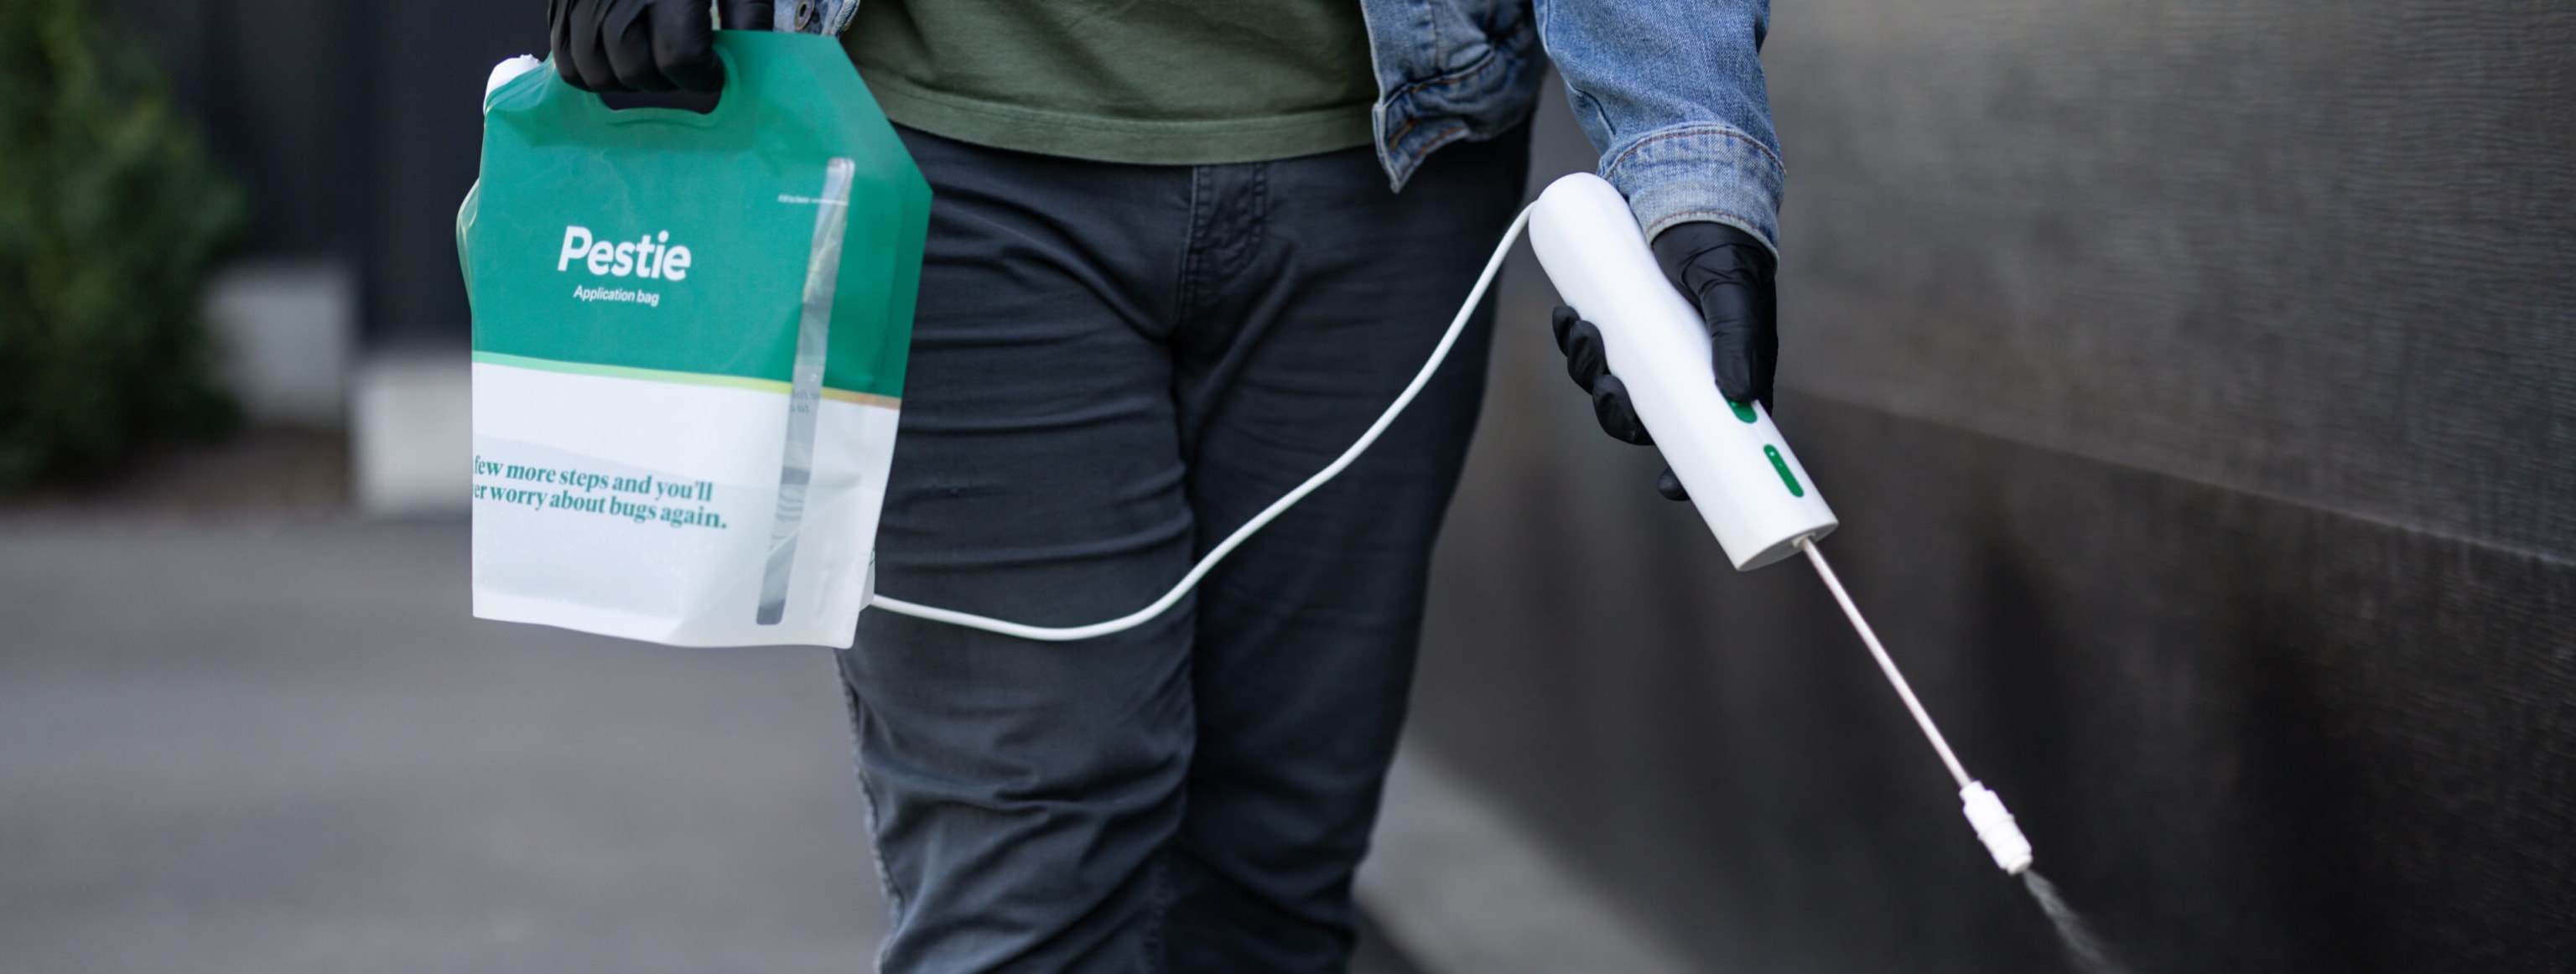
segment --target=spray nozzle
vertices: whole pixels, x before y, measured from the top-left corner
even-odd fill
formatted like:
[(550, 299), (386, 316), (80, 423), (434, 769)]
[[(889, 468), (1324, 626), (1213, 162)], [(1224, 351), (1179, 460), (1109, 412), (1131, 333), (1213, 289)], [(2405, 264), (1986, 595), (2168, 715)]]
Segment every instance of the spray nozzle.
[(2020, 874), (2033, 864), (2033, 848), (1998, 796), (1980, 782), (1970, 781), (1960, 792), (1965, 817), (2000, 869), (2009, 874)]

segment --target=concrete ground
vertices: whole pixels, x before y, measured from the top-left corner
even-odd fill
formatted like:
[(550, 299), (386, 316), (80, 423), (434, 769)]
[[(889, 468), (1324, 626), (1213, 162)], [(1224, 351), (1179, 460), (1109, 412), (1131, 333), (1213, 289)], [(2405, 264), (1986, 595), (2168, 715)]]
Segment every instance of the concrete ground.
[[(311, 518), (190, 523), (123, 515), (0, 519), (0, 970), (40, 972), (622, 972), (866, 971), (884, 922), (851, 780), (844, 713), (828, 655), (822, 649), (678, 650), (469, 619), (464, 525), (367, 523)], [(1391, 974), (1409, 966), (1372, 939), (1355, 970)]]

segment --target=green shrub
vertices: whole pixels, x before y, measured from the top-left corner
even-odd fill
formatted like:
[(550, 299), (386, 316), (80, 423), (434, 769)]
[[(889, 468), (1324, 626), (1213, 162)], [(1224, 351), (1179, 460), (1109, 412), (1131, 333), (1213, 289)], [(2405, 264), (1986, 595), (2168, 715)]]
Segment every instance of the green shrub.
[(209, 375), (210, 349), (200, 313), (201, 292), (215, 263), (240, 237), (248, 216), (244, 193), (208, 155), (170, 101), (166, 83), (137, 47), (109, 34), (93, 12), (94, 0), (0, 0), (0, 493), (37, 479), (103, 472), (147, 438), (215, 432), (233, 421), (235, 409)]

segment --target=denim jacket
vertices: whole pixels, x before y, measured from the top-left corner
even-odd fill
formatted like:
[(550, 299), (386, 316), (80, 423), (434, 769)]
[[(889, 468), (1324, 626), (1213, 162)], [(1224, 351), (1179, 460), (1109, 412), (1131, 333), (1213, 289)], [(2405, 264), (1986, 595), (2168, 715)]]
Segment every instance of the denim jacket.
[[(1622, 192), (1649, 238), (1673, 224), (1703, 219), (1733, 225), (1775, 246), (1784, 175), (1758, 52), (1767, 32), (1769, 0), (1361, 0), (1381, 96), (1374, 108), (1375, 148), (1393, 186), (1399, 190), (1430, 153), (1454, 141), (1490, 139), (1530, 117), (1543, 75), (1542, 46), (1564, 79), (1575, 116), (1602, 157), (1598, 172)], [(861, 0), (780, 0), (777, 29), (836, 35), (848, 25)]]

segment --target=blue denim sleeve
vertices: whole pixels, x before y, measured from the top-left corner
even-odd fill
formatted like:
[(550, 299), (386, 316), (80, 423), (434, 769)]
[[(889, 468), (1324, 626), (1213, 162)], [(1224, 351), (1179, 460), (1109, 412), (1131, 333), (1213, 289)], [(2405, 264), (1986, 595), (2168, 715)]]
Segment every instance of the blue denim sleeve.
[(776, 0), (774, 15), (776, 19), (773, 29), (782, 32), (800, 32), (836, 37), (844, 31), (858, 9), (860, 0)]
[(1567, 85), (1574, 114), (1602, 156), (1599, 174), (1626, 195), (1648, 237), (1676, 223), (1705, 220), (1737, 226), (1777, 248), (1777, 216), (1785, 178), (1758, 53), (1767, 31), (1769, 0), (1536, 0), (1541, 39)]

